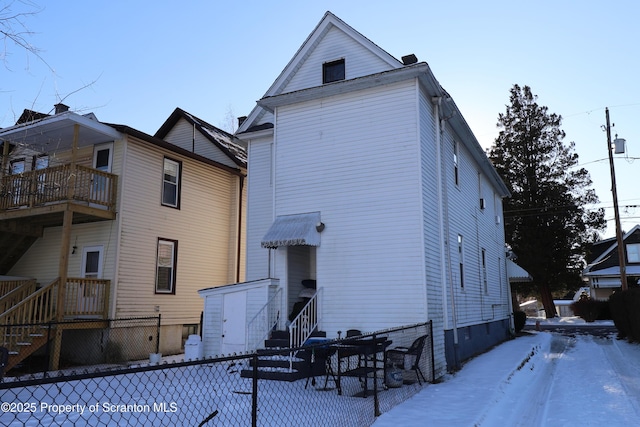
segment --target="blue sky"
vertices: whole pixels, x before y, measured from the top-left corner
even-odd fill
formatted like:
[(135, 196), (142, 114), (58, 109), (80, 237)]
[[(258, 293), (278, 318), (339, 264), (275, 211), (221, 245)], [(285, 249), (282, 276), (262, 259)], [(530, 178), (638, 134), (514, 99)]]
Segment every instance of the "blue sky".
[[(37, 47), (53, 71), (36, 58), (8, 43), (4, 66), (0, 65), (0, 128), (12, 125), (25, 107), (48, 113), (61, 99), (76, 112), (94, 112), (101, 121), (125, 124), (152, 135), (177, 106), (217, 126), (229, 127), (229, 118), (248, 114), (328, 9), (395, 57), (412, 53), (430, 65), (437, 79), (451, 95), (483, 147), (488, 148), (497, 135), (497, 114), (504, 112), (512, 84), (528, 85), (550, 111), (562, 115), (566, 141), (574, 141), (582, 164), (590, 171), (598, 195), (609, 219), (605, 238), (614, 235), (611, 187), (605, 131), (605, 108), (609, 106), (614, 133), (627, 140), (627, 154), (616, 156), (615, 165), (623, 229), (628, 230), (640, 221), (640, 194), (637, 189), (640, 149), (640, 87), (638, 83), (640, 30), (637, 24), (640, 6), (631, 0), (594, 1), (540, 0), (534, 2), (453, 0), (448, 2), (327, 0), (322, 2), (274, 1), (215, 2), (211, 1), (126, 1), (94, 2), (70, 0), (59, 2), (35, 1), (42, 11), (25, 19), (25, 25), (35, 34), (28, 40)], [(22, 3), (14, 2), (12, 9), (26, 10)]]

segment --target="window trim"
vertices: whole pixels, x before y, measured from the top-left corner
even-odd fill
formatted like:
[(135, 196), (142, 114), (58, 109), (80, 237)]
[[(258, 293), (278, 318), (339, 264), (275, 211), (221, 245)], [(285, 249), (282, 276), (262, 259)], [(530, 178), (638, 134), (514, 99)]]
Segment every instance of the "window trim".
[[(164, 206), (176, 209), (180, 209), (181, 199), (182, 166), (182, 162), (178, 160), (165, 156), (163, 157), (162, 172), (162, 182), (161, 201), (161, 205)], [(165, 166), (167, 162), (173, 162), (177, 167), (177, 174), (176, 178), (177, 182), (175, 184), (165, 180)], [(165, 184), (175, 186), (175, 192), (176, 190), (175, 199), (176, 199), (175, 204), (166, 202), (165, 199)]]
[[(346, 80), (346, 63), (345, 58), (341, 58), (336, 60), (324, 62), (322, 65), (322, 83), (325, 84)], [(335, 70), (340, 65), (342, 69), (342, 73), (341, 77), (335, 78), (328, 72)]]
[[(177, 264), (178, 248), (178, 241), (176, 240), (158, 237), (156, 247), (156, 263), (155, 286), (155, 294), (175, 295), (176, 291)], [(160, 250), (161, 244), (167, 245), (170, 244), (172, 248), (171, 267), (171, 275), (169, 281), (170, 289), (166, 290), (159, 290), (158, 286), (159, 276), (160, 278), (159, 269), (162, 267), (159, 262), (160, 258)]]

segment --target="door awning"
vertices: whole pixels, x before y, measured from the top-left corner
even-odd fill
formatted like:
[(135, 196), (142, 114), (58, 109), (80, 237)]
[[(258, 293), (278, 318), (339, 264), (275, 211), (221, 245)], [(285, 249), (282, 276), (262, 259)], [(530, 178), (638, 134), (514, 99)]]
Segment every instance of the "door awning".
[(507, 268), (507, 272), (510, 283), (525, 282), (532, 282), (533, 280), (532, 276), (525, 270), (514, 262), (509, 259), (506, 260)]
[(275, 248), (289, 246), (320, 246), (320, 234), (315, 227), (321, 223), (320, 216), (320, 212), (278, 216), (273, 223), (261, 241), (262, 248)]

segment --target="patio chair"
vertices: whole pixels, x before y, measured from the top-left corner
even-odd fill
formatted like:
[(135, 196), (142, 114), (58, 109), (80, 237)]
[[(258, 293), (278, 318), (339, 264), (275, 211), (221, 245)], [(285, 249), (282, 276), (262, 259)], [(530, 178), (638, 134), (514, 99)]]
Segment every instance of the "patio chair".
[(386, 351), (386, 356), (388, 363), (394, 360), (402, 359), (404, 367), (405, 356), (413, 356), (413, 363), (409, 369), (415, 371), (419, 385), (422, 385), (421, 378), (425, 383), (427, 381), (420, 368), (420, 362), (426, 339), (429, 335), (423, 335), (414, 340), (410, 347), (396, 347)]

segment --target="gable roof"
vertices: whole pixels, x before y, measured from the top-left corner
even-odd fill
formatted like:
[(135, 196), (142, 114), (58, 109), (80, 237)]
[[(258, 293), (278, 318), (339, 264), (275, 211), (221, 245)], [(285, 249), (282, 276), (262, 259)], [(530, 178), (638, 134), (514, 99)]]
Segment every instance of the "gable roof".
[(184, 119), (191, 124), (207, 139), (212, 143), (226, 155), (236, 164), (242, 167), (246, 167), (247, 158), (246, 149), (246, 143), (238, 138), (179, 108), (176, 108), (155, 134), (154, 137), (164, 139), (177, 123), (180, 119)]
[[(263, 98), (274, 96), (281, 94), (283, 90), (315, 48), (322, 39), (332, 27), (338, 28), (365, 48), (370, 52), (392, 68), (400, 68), (404, 65), (394, 57), (384, 50), (329, 11), (327, 11), (319, 23), (303, 43), (296, 53), (264, 95)], [(264, 115), (265, 111), (259, 104), (252, 111), (242, 125), (238, 129), (237, 134), (248, 130)]]
[[(608, 267), (607, 265), (601, 265), (613, 254), (617, 256), (616, 252), (618, 247), (617, 239), (614, 237), (602, 241), (596, 242), (591, 246), (592, 255), (599, 254), (591, 261), (589, 261), (589, 265), (584, 269), (583, 274), (587, 275), (589, 272), (594, 271)], [(634, 226), (631, 230), (622, 236), (623, 243), (631, 236), (640, 231), (640, 224)]]
[(16, 122), (15, 124), (17, 125), (49, 117), (49, 114), (42, 113), (35, 111), (27, 109), (24, 109), (23, 112)]
[[(501, 197), (508, 197), (510, 192), (493, 166), (453, 100), (436, 79), (426, 62), (403, 64), (331, 13), (327, 12), (296, 54), (239, 128), (236, 135), (265, 129), (265, 124), (260, 124), (259, 120), (268, 112), (272, 112), (279, 106), (355, 91), (414, 78), (418, 80), (429, 96), (442, 100), (440, 107), (444, 117), (448, 117), (448, 124), (460, 137), (462, 142)], [(380, 59), (389, 67), (378, 72), (335, 82), (284, 92), (286, 85), (333, 25), (338, 28)]]

